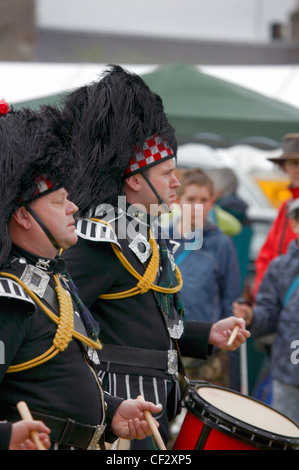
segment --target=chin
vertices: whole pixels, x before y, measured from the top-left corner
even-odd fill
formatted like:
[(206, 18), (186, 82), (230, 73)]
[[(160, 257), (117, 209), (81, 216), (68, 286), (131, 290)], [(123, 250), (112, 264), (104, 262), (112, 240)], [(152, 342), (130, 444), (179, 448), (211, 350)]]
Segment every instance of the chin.
[(77, 243), (78, 239), (78, 237), (75, 233), (74, 236), (69, 238), (67, 241), (65, 241), (62, 247), (64, 250), (69, 248)]
[(74, 237), (73, 235), (71, 242), (70, 240), (70, 245), (68, 246), (72, 246), (76, 244), (78, 240), (78, 236), (74, 233)]

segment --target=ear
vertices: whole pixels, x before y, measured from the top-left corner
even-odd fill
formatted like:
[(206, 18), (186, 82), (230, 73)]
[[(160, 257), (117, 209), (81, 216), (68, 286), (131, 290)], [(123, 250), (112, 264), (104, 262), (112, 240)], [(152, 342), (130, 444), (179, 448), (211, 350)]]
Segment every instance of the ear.
[(125, 180), (125, 184), (127, 184), (131, 190), (135, 191), (136, 192), (140, 191), (142, 185), (141, 182), (142, 177), (140, 173), (136, 173), (136, 174), (129, 177)]
[(15, 212), (12, 217), (16, 224), (23, 228), (23, 229), (28, 230), (31, 226), (31, 224), (28, 211), (26, 209), (24, 206), (20, 206)]

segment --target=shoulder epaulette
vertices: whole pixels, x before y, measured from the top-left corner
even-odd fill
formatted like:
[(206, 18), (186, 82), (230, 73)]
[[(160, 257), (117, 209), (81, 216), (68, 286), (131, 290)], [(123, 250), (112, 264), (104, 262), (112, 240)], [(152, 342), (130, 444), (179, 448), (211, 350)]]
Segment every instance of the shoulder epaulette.
[(82, 238), (92, 241), (101, 242), (108, 242), (116, 244), (120, 247), (117, 237), (114, 231), (111, 226), (106, 224), (104, 221), (98, 220), (93, 220), (88, 218), (84, 218), (78, 220), (76, 227), (76, 234)]
[(0, 277), (0, 297), (4, 297), (12, 299), (20, 300), (35, 305), (33, 301), (30, 297), (17, 282), (11, 279), (3, 277)]

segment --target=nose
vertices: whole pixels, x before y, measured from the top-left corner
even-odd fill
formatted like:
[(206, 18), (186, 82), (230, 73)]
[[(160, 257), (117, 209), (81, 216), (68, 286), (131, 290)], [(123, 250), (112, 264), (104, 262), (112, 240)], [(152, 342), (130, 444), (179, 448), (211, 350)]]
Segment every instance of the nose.
[(78, 212), (79, 209), (78, 208), (75, 203), (71, 202), (73, 201), (68, 200), (68, 204), (67, 209), (68, 214), (73, 214), (77, 212)]
[(178, 179), (175, 174), (173, 174), (172, 185), (173, 188), (179, 188), (181, 184), (180, 183)]

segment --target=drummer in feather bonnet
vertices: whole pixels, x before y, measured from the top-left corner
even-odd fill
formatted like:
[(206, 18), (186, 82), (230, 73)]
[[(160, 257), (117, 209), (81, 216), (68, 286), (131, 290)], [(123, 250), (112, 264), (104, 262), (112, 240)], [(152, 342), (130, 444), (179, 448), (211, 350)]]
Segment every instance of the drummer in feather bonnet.
[[(168, 211), (176, 196), (176, 190), (180, 184), (175, 175), (175, 166), (177, 142), (174, 131), (165, 114), (161, 98), (150, 90), (140, 77), (117, 66), (111, 66), (98, 81), (75, 91), (67, 98), (62, 114), (72, 133), (72, 147), (78, 167), (77, 189), (72, 196), (80, 211), (80, 219), (77, 225), (78, 243), (64, 254), (68, 268), (79, 289), (81, 298), (101, 325), (102, 350), (98, 352), (99, 359), (98, 372), (104, 387), (112, 395), (119, 395), (125, 398), (134, 398), (141, 394), (147, 399), (164, 406), (159, 418), (161, 433), (166, 443), (168, 439), (168, 420), (175, 416), (179, 402), (178, 371), (178, 342), (185, 355), (205, 358), (212, 344), (225, 348), (230, 330), (235, 326), (237, 319), (232, 318), (214, 325), (185, 322), (184, 307), (180, 294), (182, 278), (171, 257), (172, 244), (152, 222), (160, 212)], [(132, 443), (133, 449), (147, 449), (154, 448), (151, 439)], [(232, 348), (239, 346), (250, 335), (242, 327)], [(125, 203), (119, 204), (119, 196), (125, 197)]]
[[(77, 241), (74, 224), (77, 207), (68, 197), (72, 175), (73, 161), (65, 152), (63, 130), (60, 124), (58, 110), (46, 108), (38, 112), (28, 110), (10, 111), (0, 117), (0, 339), (5, 346), (5, 361), (0, 366), (0, 419), (12, 424), (20, 419), (16, 406), (21, 400), (26, 402), (35, 420), (40, 420), (50, 429), (51, 449), (94, 449), (104, 445), (104, 440), (115, 440), (117, 436), (129, 439), (142, 438), (151, 433), (142, 411), (147, 409), (154, 413), (160, 412), (160, 408), (151, 403), (136, 400), (128, 401), (104, 394), (87, 351), (91, 348), (99, 351), (102, 347), (98, 339), (98, 325), (80, 300), (76, 289), (65, 268), (65, 264), (58, 252), (62, 249), (66, 249)], [(0, 447), (9, 448), (13, 426), (8, 425)]]

